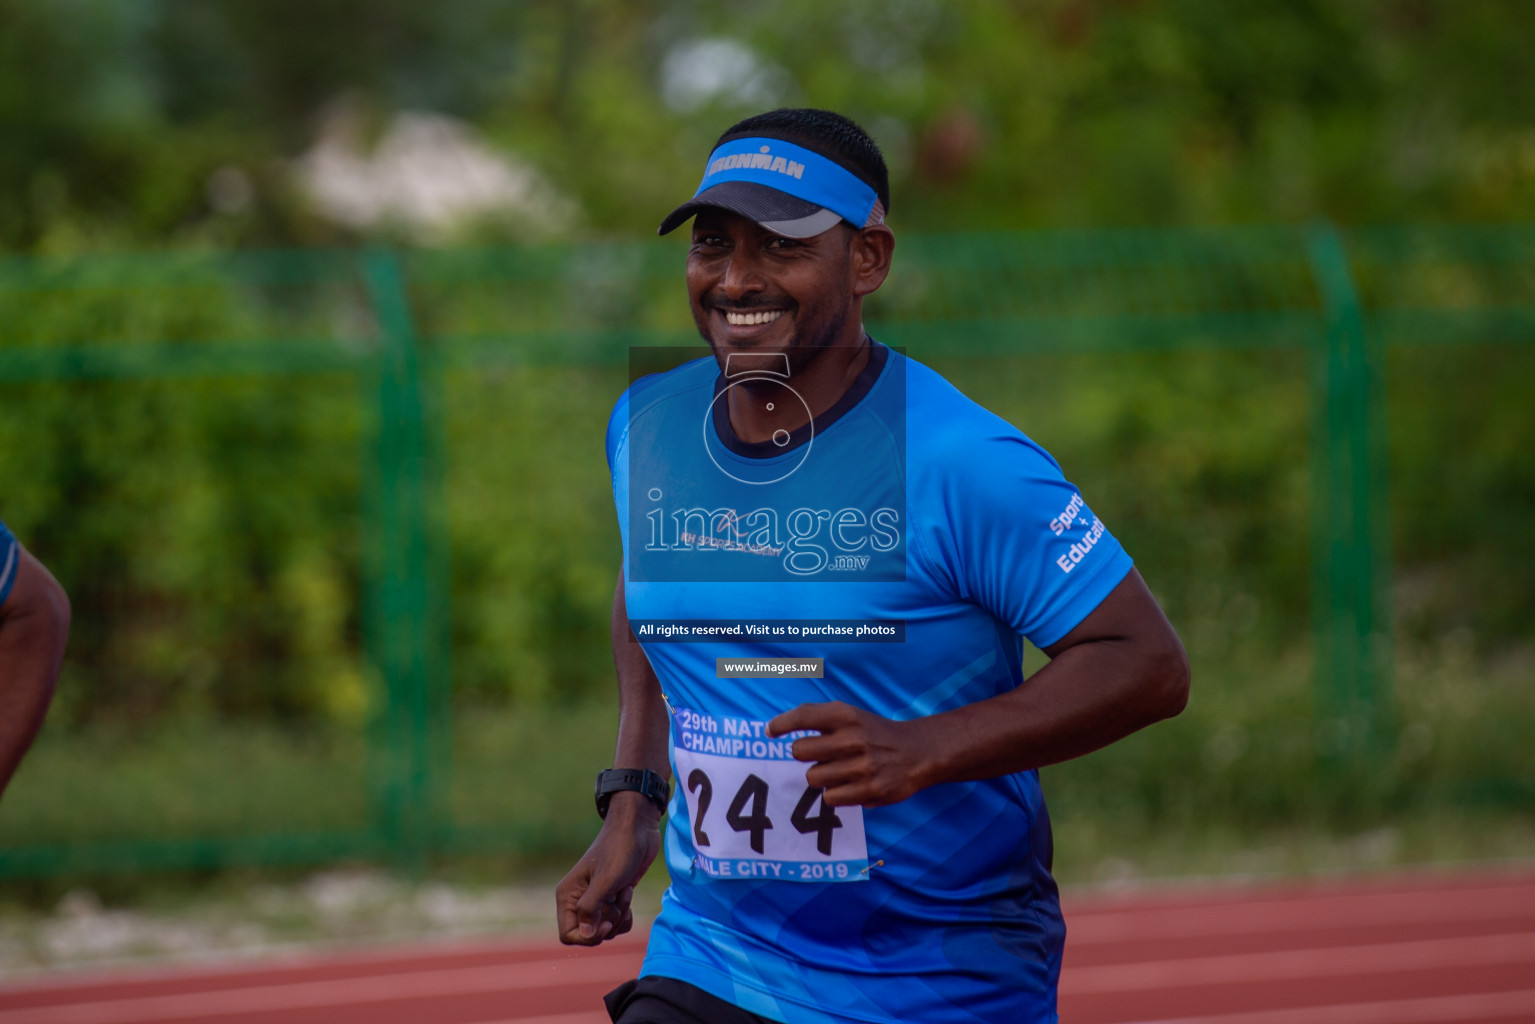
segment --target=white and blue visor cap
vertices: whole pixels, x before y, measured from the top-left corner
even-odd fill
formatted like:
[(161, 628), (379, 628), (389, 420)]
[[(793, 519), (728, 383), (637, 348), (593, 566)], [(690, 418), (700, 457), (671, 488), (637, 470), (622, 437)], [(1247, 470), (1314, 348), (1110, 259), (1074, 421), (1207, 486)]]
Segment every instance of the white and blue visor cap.
[(818, 235), (845, 220), (857, 229), (884, 222), (885, 209), (873, 187), (841, 165), (810, 150), (779, 139), (746, 136), (722, 144), (710, 154), (703, 179), (693, 197), (672, 211), (662, 222), (657, 233), (665, 236), (703, 208), (714, 207), (726, 209), (751, 219), (770, 231), (789, 238), (806, 238)]

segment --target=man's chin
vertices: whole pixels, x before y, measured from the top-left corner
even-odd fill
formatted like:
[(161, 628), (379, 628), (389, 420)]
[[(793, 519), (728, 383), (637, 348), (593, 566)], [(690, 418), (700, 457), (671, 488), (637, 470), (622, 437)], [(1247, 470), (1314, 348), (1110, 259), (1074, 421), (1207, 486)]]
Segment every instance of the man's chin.
[(752, 369), (777, 367), (781, 368), (791, 353), (792, 345), (777, 341), (758, 339), (718, 339), (705, 334), (704, 338), (720, 365), (721, 369), (725, 371), (727, 361), (732, 362), (729, 368), (733, 373), (738, 371), (737, 362), (750, 365)]

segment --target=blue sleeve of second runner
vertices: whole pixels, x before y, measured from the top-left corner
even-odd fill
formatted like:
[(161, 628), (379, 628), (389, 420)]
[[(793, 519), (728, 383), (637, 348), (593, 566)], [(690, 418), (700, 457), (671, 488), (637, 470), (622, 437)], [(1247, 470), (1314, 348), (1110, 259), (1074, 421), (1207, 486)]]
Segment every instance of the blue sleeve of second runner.
[(16, 577), (20, 553), (19, 545), (2, 521), (0, 521), (0, 605), (8, 598)]

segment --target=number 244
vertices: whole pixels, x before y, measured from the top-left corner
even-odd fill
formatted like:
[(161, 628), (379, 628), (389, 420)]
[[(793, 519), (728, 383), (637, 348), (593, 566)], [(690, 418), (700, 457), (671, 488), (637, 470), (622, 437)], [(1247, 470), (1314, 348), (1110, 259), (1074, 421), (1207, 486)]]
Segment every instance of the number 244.
[[(749, 833), (750, 846), (758, 855), (764, 852), (765, 832), (775, 826), (766, 812), (769, 787), (765, 780), (753, 773), (748, 775), (736, 793), (725, 815), (726, 821), (734, 831)], [(809, 814), (822, 796), (823, 789), (808, 786), (791, 814), (790, 823), (800, 834), (816, 834), (818, 852), (830, 856), (834, 829), (843, 826), (834, 809), (821, 801), (821, 812), (813, 817)], [(692, 827), (695, 844), (700, 848), (710, 846), (710, 839), (703, 826), (713, 795), (713, 782), (703, 769), (694, 769), (687, 778), (688, 790), (697, 796), (698, 813)]]

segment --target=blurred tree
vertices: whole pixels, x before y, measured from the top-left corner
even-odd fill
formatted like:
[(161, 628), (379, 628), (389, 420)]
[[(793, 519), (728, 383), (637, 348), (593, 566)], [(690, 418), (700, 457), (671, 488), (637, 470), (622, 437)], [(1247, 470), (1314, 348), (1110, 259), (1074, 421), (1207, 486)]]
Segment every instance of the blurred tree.
[[(455, 115), (536, 166), (580, 207), (570, 234), (645, 235), (697, 178), (706, 148), (730, 121), (776, 103), (832, 106), (864, 122), (887, 150), (894, 178), (893, 221), (901, 232), (1112, 224), (1535, 218), (1535, 126), (1518, 83), (1535, 28), (1535, 4), (1254, 0), (1237, 8), (1210, 0), (846, 0), (688, 0), (417, 3), (413, 0), (0, 0), (0, 247), (19, 252), (344, 243), (365, 240), (306, 207), (292, 168), (341, 99), (380, 131), (403, 109)], [(7, 386), (0, 408), (0, 479), (29, 481), (8, 496), (7, 521), (62, 554), (49, 560), (96, 616), (79, 615), (71, 663), (93, 676), (95, 706), (346, 714), (364, 688), (358, 642), (357, 444), (368, 431), (351, 385), (318, 379)], [(602, 684), (614, 544), (599, 437), (619, 380), (610, 372), (517, 372), (503, 379), (466, 371), (448, 377), (445, 521), (454, 575), (455, 676), (468, 693), (548, 699)], [(1100, 466), (1094, 487), (1151, 559), (1168, 558), (1171, 603), (1215, 631), (1262, 595), (1265, 630), (1295, 636), (1307, 602), (1303, 482), (1308, 407), (1302, 371), (1181, 353), (1174, 368), (1149, 357), (1102, 366), (1068, 403), (1037, 418), (1064, 433), (1050, 448)], [(1459, 404), (1450, 367), (1423, 356), (1423, 382), (1394, 364), (1392, 525), (1398, 553), (1438, 568), (1418, 575), (1426, 634), (1452, 592), (1466, 622), (1516, 638), (1527, 620), (1529, 579), (1496, 570), (1509, 549), (1486, 542), (1473, 559), (1453, 529), (1468, 503), (1495, 510), (1510, 537), (1530, 508), (1528, 362), (1504, 355), (1494, 381), (1444, 355), (1489, 397)], [(2, 295), (6, 345), (365, 335), (357, 302), (339, 299), (312, 323), (281, 320), (295, 300), (251, 289), (202, 311), (194, 295), (105, 283), (97, 299), (60, 289)], [(530, 315), (547, 331), (687, 323), (680, 297), (632, 274), (630, 250), (524, 251), (513, 278), (490, 279), (477, 297), (412, 295), (423, 333), (489, 336)], [(1038, 369), (986, 362), (966, 385), (1021, 423), (1055, 391), (1027, 392)], [(486, 222), (465, 237), (504, 242), (515, 229)], [(215, 669), (252, 681), (211, 692)], [(673, 259), (680, 240), (644, 249)]]
[[(1526, 59), (1520, 41), (1535, 37), (1535, 6), (1478, 0), (1446, 5), (1416, 1), (1256, 0), (1236, 10), (1213, 0), (1035, 0), (1027, 3), (852, 0), (832, 6), (804, 0), (496, 3), (478, 0), (428, 6), (406, 0), (223, 0), (0, 0), (0, 114), (8, 139), (0, 159), (0, 244), (13, 249), (200, 243), (316, 243), (349, 237), (307, 215), (283, 168), (312, 141), (320, 112), (342, 95), (361, 98), (382, 120), (399, 109), (429, 110), (467, 119), (537, 164), (580, 202), (588, 232), (644, 232), (697, 169), (699, 153), (728, 121), (771, 104), (836, 106), (865, 122), (891, 152), (900, 224), (921, 229), (1081, 224), (1275, 220), (1522, 219), (1535, 215), (1535, 125), (1516, 88)], [(237, 167), (254, 187), (250, 204), (219, 204), (208, 180), (222, 167)]]

